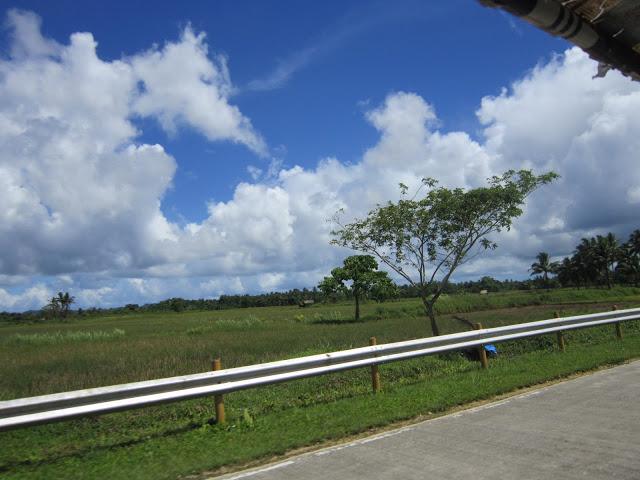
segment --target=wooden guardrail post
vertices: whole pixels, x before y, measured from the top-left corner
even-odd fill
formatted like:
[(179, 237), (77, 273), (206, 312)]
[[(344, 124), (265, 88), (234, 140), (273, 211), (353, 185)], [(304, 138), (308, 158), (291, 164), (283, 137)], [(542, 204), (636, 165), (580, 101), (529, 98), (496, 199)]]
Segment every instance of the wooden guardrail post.
[[(218, 395), (214, 395), (215, 408), (216, 414), (216, 424), (222, 424), (226, 423), (225, 410), (224, 403), (224, 399), (222, 394)], [(221, 362), (221, 358), (215, 358), (212, 363), (212, 368), (214, 371), (218, 371), (222, 369)]]
[[(618, 339), (622, 340), (623, 338), (623, 336), (621, 322), (617, 322), (613, 325), (615, 325), (615, 332)], [(612, 310), (618, 310), (618, 306), (617, 305), (613, 305)]]
[[(378, 366), (374, 364), (371, 367), (372, 391), (377, 394), (380, 390), (380, 376)], [(377, 340), (375, 336), (371, 336), (369, 340), (369, 346), (373, 346), (377, 345)]]
[[(482, 368), (487, 370), (488, 366), (488, 360), (486, 352), (484, 345), (480, 345), (477, 349)], [(475, 325), (475, 329), (480, 331), (483, 327), (481, 323), (476, 323)]]
[[(566, 348), (565, 347), (565, 340), (564, 335), (562, 331), (558, 331), (557, 334), (557, 338), (558, 346), (561, 352), (565, 352)], [(556, 318), (560, 318), (560, 315), (558, 311), (554, 311), (554, 317)]]

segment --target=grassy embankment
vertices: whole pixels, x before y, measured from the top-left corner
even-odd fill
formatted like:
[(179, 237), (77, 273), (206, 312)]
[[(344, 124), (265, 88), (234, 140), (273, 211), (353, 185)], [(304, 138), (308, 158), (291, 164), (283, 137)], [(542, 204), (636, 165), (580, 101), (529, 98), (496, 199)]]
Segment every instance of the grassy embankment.
[[(119, 477), (140, 478), (170, 478), (281, 453), (289, 449), (367, 430), (377, 426), (447, 408), (580, 371), (640, 356), (640, 324), (626, 325), (624, 342), (615, 340), (610, 326), (568, 334), (568, 353), (557, 353), (552, 337), (500, 345), (501, 355), (486, 372), (456, 355), (420, 359), (381, 367), (384, 393), (372, 396), (366, 369), (227, 395), (228, 425), (208, 425), (214, 410), (209, 398), (0, 434), (0, 476), (23, 478)], [(380, 343), (426, 336), (426, 326), (417, 300), (364, 305), (362, 322), (351, 322), (352, 306), (347, 304), (314, 306), (303, 310), (296, 307), (251, 309), (175, 314), (132, 314), (124, 316), (75, 319), (67, 323), (0, 326), (0, 399), (4, 399), (204, 371), (215, 354), (229, 367), (364, 345), (371, 334), (377, 336)], [(480, 321), (487, 327), (552, 317), (556, 309), (566, 315), (609, 309), (613, 302), (623, 307), (640, 305), (640, 288), (612, 290), (562, 290), (546, 292), (517, 292), (485, 296), (467, 295), (444, 297), (439, 306), (445, 333), (464, 329), (445, 314), (458, 311), (473, 321)]]

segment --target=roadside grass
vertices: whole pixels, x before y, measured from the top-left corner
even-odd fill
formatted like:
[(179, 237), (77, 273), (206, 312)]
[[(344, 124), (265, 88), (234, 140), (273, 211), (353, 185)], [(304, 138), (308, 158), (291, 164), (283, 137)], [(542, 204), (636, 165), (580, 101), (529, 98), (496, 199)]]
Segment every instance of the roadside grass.
[[(82, 430), (78, 424), (69, 429), (69, 424), (85, 423), (94, 427), (103, 419), (68, 422), (66, 428), (60, 425), (49, 425), (12, 433), (24, 435), (23, 442), (2, 443), (7, 448), (24, 448), (32, 453), (19, 460), (2, 459), (0, 473), (7, 478), (140, 478), (169, 479), (285, 454), (289, 450), (364, 432), (391, 423), (426, 415), (440, 414), (454, 407), (605, 365), (616, 364), (640, 355), (640, 327), (627, 325), (625, 340), (614, 340), (612, 329), (603, 327), (589, 334), (590, 341), (582, 343), (585, 338), (573, 337), (566, 353), (560, 353), (549, 346), (515, 355), (507, 354), (491, 361), (490, 370), (482, 371), (476, 364), (457, 358), (442, 359), (436, 357), (404, 363), (402, 372), (393, 370), (394, 365), (381, 366), (383, 392), (374, 396), (368, 391), (368, 371), (349, 372), (363, 389), (341, 398), (318, 398), (275, 411), (260, 411), (259, 407), (249, 408), (239, 404), (240, 395), (228, 395), (228, 402), (236, 405), (230, 412), (228, 425), (221, 426), (195, 422), (174, 431), (110, 445), (95, 445), (76, 452), (50, 452), (44, 456), (37, 455), (32, 442), (42, 442), (54, 435), (68, 440)], [(274, 397), (288, 396), (291, 384), (268, 387)], [(412, 368), (420, 372), (410, 382), (405, 375)], [(124, 414), (109, 415), (111, 421)], [(404, 380), (393, 381), (396, 374)]]
[[(613, 326), (567, 333), (568, 353), (561, 355), (556, 352), (555, 337), (543, 337), (498, 345), (501, 354), (488, 371), (479, 371), (478, 365), (452, 353), (381, 366), (384, 393), (372, 396), (368, 370), (364, 369), (226, 395), (229, 424), (223, 427), (208, 424), (214, 415), (213, 399), (202, 399), (9, 432), (0, 433), (0, 476), (10, 478), (92, 478), (99, 477), (168, 478), (281, 453), (290, 449), (431, 412), (440, 412), (457, 404), (488, 397), (527, 385), (605, 364), (640, 356), (640, 325), (636, 322), (624, 326), (625, 341), (613, 341)], [(225, 368), (365, 345), (372, 334), (382, 343), (426, 336), (427, 330), (417, 299), (364, 305), (362, 322), (352, 322), (353, 306), (349, 304), (318, 305), (306, 308), (284, 307), (158, 314), (133, 314), (77, 319), (64, 323), (0, 326), (0, 400), (209, 370), (212, 358), (219, 355)], [(556, 310), (566, 315), (608, 310), (615, 301), (622, 308), (640, 305), (640, 289), (582, 290), (562, 291), (450, 296), (442, 306), (486, 327), (550, 318)], [(96, 336), (94, 340), (33, 343), (8, 341), (16, 335), (70, 335), (80, 331)], [(467, 328), (444, 314), (441, 324), (446, 333)], [(112, 332), (116, 329), (126, 330), (126, 335), (100, 339), (98, 332)], [(169, 467), (165, 456), (175, 459)], [(334, 412), (336, 420), (326, 419)]]

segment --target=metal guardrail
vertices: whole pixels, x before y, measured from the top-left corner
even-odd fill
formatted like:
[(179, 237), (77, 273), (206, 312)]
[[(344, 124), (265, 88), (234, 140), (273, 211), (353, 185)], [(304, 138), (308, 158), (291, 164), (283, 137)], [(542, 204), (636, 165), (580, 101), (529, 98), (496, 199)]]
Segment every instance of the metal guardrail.
[(250, 388), (401, 360), (523, 338), (640, 319), (640, 308), (636, 308), (585, 315), (560, 318), (478, 330), (352, 349), (285, 360), (203, 373), (32, 397), (0, 402), (0, 431), (81, 417), (125, 410), (195, 398), (205, 396), (218, 395)]

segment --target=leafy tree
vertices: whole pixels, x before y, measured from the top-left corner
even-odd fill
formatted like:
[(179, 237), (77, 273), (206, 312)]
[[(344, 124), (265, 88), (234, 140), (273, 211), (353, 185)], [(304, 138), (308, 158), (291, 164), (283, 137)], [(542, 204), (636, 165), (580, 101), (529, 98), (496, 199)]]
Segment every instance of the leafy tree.
[(334, 276), (328, 276), (323, 279), (318, 286), (318, 288), (322, 293), (325, 299), (331, 299), (331, 301), (336, 302), (338, 295), (343, 291), (343, 286), (341, 282), (337, 281)]
[(338, 300), (338, 296), (343, 293), (343, 287), (341, 283), (332, 276), (328, 276), (323, 278), (321, 282), (318, 284), (318, 288), (322, 293), (325, 299), (329, 299), (334, 303)]
[(556, 272), (559, 266), (559, 262), (550, 262), (550, 258), (547, 252), (539, 252), (536, 257), (537, 261), (532, 264), (530, 270), (532, 275), (541, 275), (544, 286), (547, 288), (549, 287), (549, 274), (557, 273)]
[(324, 291), (347, 291), (353, 295), (355, 302), (355, 319), (357, 322), (360, 318), (360, 300), (371, 292), (376, 290), (380, 294), (384, 289), (389, 290), (392, 283), (386, 272), (381, 271), (377, 271), (378, 264), (372, 255), (355, 255), (346, 258), (343, 263), (343, 267), (339, 267), (332, 269), (330, 277), (325, 277), (318, 287)]
[(422, 198), (407, 198), (407, 186), (400, 184), (403, 199), (376, 207), (363, 219), (358, 219), (333, 231), (333, 244), (372, 254), (387, 265), (418, 290), (434, 335), (439, 335), (434, 306), (446, 287), (453, 272), (468, 258), (474, 249), (480, 250), (495, 249), (498, 245), (486, 236), (511, 227), (513, 219), (522, 214), (522, 207), (528, 195), (539, 187), (556, 179), (558, 175), (552, 172), (537, 176), (528, 170), (515, 171), (509, 170), (502, 175), (489, 178), (487, 186), (468, 190), (437, 187), (437, 180), (423, 178), (423, 185), (429, 189)]
[(172, 310), (175, 312), (181, 312), (185, 310), (187, 306), (188, 302), (187, 301), (183, 299), (178, 297), (175, 297), (168, 300), (171, 311)]
[[(399, 294), (398, 288), (392, 280), (386, 275), (375, 282), (370, 291), (369, 296), (373, 299), (378, 302), (383, 302), (387, 299), (392, 298), (396, 298)], [(378, 273), (384, 273), (383, 271)]]
[(499, 290), (500, 284), (497, 280), (490, 276), (483, 276), (477, 283), (478, 286), (477, 289), (478, 292), (484, 290), (488, 292), (496, 292)]

